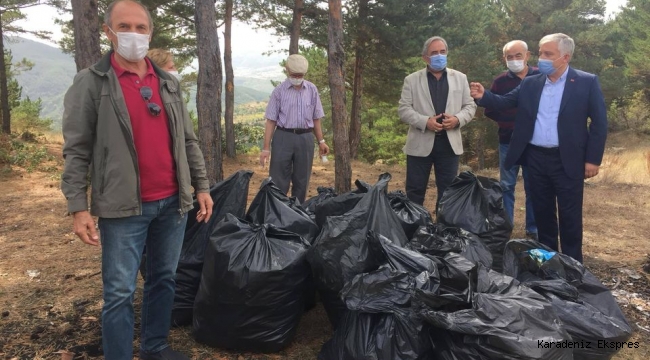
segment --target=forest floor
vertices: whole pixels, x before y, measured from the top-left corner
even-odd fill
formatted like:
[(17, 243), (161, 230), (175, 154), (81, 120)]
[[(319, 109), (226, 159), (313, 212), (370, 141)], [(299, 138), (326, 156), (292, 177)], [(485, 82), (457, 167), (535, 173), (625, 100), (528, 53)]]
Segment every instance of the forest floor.
[[(66, 205), (59, 188), (61, 160), (52, 160), (47, 165), (31, 171), (15, 166), (9, 171), (0, 172), (0, 300), (0, 359), (61, 359), (60, 351), (71, 351), (76, 359), (101, 359), (101, 297), (100, 249), (82, 244), (72, 232), (72, 219), (65, 215)], [(650, 359), (650, 276), (646, 271), (650, 271), (650, 143), (647, 138), (622, 137), (610, 141), (600, 175), (585, 185), (584, 218), (584, 242), (585, 264), (604, 284), (612, 289), (635, 332), (631, 340), (640, 342), (638, 349), (622, 349), (613, 359)], [(197, 344), (191, 337), (191, 327), (173, 328), (170, 337), (171, 346), (195, 359), (243, 360), (248, 359), (315, 359), (323, 343), (331, 337), (332, 331), (321, 304), (303, 315), (294, 343), (278, 354), (255, 354), (224, 351)], [(405, 168), (401, 166), (372, 165), (354, 161), (352, 178), (374, 183), (381, 173), (388, 172), (393, 176), (389, 190), (404, 189)], [(258, 165), (256, 156), (241, 156), (224, 161), (224, 172), (227, 176), (242, 168), (256, 171), (250, 182), (249, 204), (267, 173)], [(315, 161), (308, 197), (315, 196), (317, 186), (332, 186), (334, 178), (334, 162), (325, 165)], [(522, 238), (524, 234), (522, 201), (518, 200), (513, 238)], [(432, 179), (427, 195), (426, 208), (433, 209), (435, 202), (435, 186)], [(48, 152), (60, 159), (61, 143), (44, 143)], [(478, 174), (499, 178), (497, 169), (488, 169)], [(517, 188), (517, 199), (524, 199), (521, 183)], [(135, 303), (140, 304), (142, 283), (140, 283)], [(137, 349), (137, 337), (133, 344)]]

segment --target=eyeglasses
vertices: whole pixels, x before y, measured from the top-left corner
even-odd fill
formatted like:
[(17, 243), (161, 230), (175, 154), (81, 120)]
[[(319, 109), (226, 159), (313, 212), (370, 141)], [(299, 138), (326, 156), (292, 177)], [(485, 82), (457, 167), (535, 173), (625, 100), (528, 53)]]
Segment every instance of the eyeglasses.
[(151, 99), (153, 95), (153, 91), (151, 87), (147, 86), (144, 86), (140, 88), (140, 93), (143, 99), (147, 102), (147, 106), (149, 111), (151, 115), (155, 116), (159, 116), (162, 110), (160, 106), (158, 104), (150, 102)]

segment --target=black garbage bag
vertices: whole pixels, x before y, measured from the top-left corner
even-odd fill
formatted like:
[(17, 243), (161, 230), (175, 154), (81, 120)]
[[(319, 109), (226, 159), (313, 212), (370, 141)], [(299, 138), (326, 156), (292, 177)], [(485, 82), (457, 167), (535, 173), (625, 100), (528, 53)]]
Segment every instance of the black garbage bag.
[(319, 293), (331, 323), (335, 329), (339, 319), (347, 310), (338, 294), (345, 284), (358, 274), (376, 270), (381, 263), (371, 254), (366, 237), (369, 230), (390, 239), (399, 246), (405, 246), (407, 239), (396, 215), (391, 209), (386, 196), (386, 190), (391, 174), (383, 174), (380, 179), (352, 210), (340, 216), (328, 216), (324, 226), (308, 254), (308, 260), (311, 264), (314, 276)]
[[(423, 360), (432, 358), (431, 347), (427, 326), (416, 314), (412, 306), (413, 290), (419, 286), (427, 286), (426, 281), (420, 284), (413, 274), (393, 269), (389, 266), (384, 266), (371, 273), (357, 275), (341, 292), (349, 311), (343, 317), (331, 340), (325, 343), (318, 356), (318, 360), (350, 360), (365, 359), (388, 360)], [(423, 271), (421, 279), (428, 279), (429, 275)]]
[(245, 212), (250, 179), (253, 173), (252, 171), (240, 170), (223, 181), (216, 184), (210, 190), (210, 195), (214, 203), (211, 217), (207, 223), (197, 223), (196, 217), (199, 207), (195, 199), (193, 210), (186, 214), (188, 223), (185, 232), (182, 248), (175, 279), (176, 284), (174, 302), (172, 310), (172, 325), (177, 326), (183, 326), (192, 324), (194, 300), (200, 284), (206, 246), (209, 242), (210, 235), (217, 224), (229, 213), (242, 218)]
[(371, 186), (360, 180), (356, 180), (355, 183), (357, 189), (351, 192), (328, 198), (315, 205), (314, 213), (316, 224), (321, 228), (323, 227), (328, 216), (335, 216), (342, 215), (353, 209), (368, 191)]
[(330, 198), (337, 196), (335, 189), (331, 187), (327, 187), (319, 186), (317, 189), (317, 195), (308, 199), (302, 204), (306, 212), (309, 214), (311, 219), (315, 221), (316, 219), (315, 211), (317, 207), (321, 205), (324, 201)]
[(319, 228), (314, 222), (296, 198), (290, 198), (277, 187), (270, 177), (262, 182), (259, 192), (252, 201), (246, 215), (246, 220), (258, 224), (271, 224), (281, 229), (301, 235), (310, 244), (319, 233)]
[(404, 192), (399, 190), (388, 193), (388, 198), (392, 209), (396, 212), (408, 239), (412, 238), (417, 230), (421, 226), (426, 226), (434, 223), (429, 212), (425, 207), (409, 200)]
[(409, 247), (424, 254), (438, 255), (442, 257), (451, 252), (460, 254), (469, 260), (475, 263), (480, 263), (484, 266), (490, 268), (492, 265), (492, 256), (488, 247), (481, 241), (479, 237), (462, 229), (454, 227), (448, 227), (442, 224), (428, 224), (430, 225), (420, 227), (412, 238)]
[[(464, 347), (469, 347), (486, 359), (551, 359), (566, 360), (573, 359), (572, 349), (564, 347), (557, 347), (557, 343), (571, 342), (571, 336), (566, 332), (551, 305), (545, 298), (525, 286), (521, 286), (516, 279), (488, 269), (479, 264), (477, 274), (476, 285), (471, 298), (471, 308), (451, 312), (430, 310), (425, 307), (419, 312), (423, 319), (435, 328), (448, 332), (454, 339), (452, 347), (462, 343)], [(450, 344), (440, 344), (445, 338), (432, 338), (435, 349), (448, 349)], [(416, 292), (416, 299), (422, 296), (423, 292)]]
[(503, 206), (502, 191), (498, 180), (476, 175), (470, 172), (462, 172), (445, 191), (439, 204), (437, 221), (446, 225), (461, 228), (478, 236), (490, 250), (493, 258), (492, 270), (501, 271), (503, 264), (503, 253), (505, 244), (510, 238), (513, 228), (513, 224)]
[(402, 271), (414, 275), (418, 275), (425, 271), (432, 277), (430, 281), (436, 288), (439, 283), (438, 268), (436, 262), (430, 258), (413, 250), (397, 245), (392, 241), (384, 236), (379, 234), (372, 230), (367, 233), (367, 240), (371, 250), (372, 254), (380, 264), (386, 264), (395, 270)]
[(591, 347), (575, 347), (574, 352), (574, 359), (597, 360), (610, 359), (619, 349), (615, 347), (604, 347), (601, 343), (625, 342), (632, 336), (632, 330), (611, 292), (590, 272), (579, 262), (568, 256), (554, 251), (540, 243), (532, 240), (516, 240), (507, 243), (504, 258), (504, 272), (520, 280), (524, 284), (547, 298), (567, 331), (575, 341), (583, 344), (590, 343)]
[(195, 300), (193, 326), (193, 336), (198, 342), (221, 348), (258, 352), (276, 352), (287, 346), (293, 338), (304, 309), (304, 289), (309, 267), (305, 259), (309, 244), (300, 236), (268, 224), (260, 225), (247, 222), (230, 215), (217, 225), (207, 249), (200, 288)]
[(449, 253), (442, 257), (431, 255), (426, 255), (436, 263), (438, 270), (438, 275), (440, 279), (437, 292), (429, 291), (422, 288), (415, 290), (421, 295), (417, 298), (431, 309), (442, 310), (450, 312), (469, 308), (473, 291), (476, 287), (477, 271), (477, 264), (456, 253)]

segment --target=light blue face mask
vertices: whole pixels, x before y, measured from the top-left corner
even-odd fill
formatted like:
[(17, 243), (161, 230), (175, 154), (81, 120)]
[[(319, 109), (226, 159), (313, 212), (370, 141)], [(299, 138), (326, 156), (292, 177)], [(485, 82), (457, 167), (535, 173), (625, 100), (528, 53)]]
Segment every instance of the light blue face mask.
[(554, 61), (553, 60), (543, 59), (539, 59), (538, 61), (538, 65), (539, 71), (543, 74), (548, 75), (546, 76), (553, 74), (556, 70), (553, 65)]
[(440, 54), (436, 55), (430, 56), (430, 67), (435, 71), (439, 71), (444, 70), (447, 64), (447, 56), (444, 54)]

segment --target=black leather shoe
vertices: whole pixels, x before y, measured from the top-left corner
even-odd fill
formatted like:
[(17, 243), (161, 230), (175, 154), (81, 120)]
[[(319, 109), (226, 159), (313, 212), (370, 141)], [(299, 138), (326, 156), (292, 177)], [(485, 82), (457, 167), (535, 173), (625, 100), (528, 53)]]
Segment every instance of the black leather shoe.
[(171, 347), (168, 347), (156, 353), (147, 353), (141, 350), (139, 354), (140, 360), (191, 360), (186, 356), (179, 352), (172, 350)]

